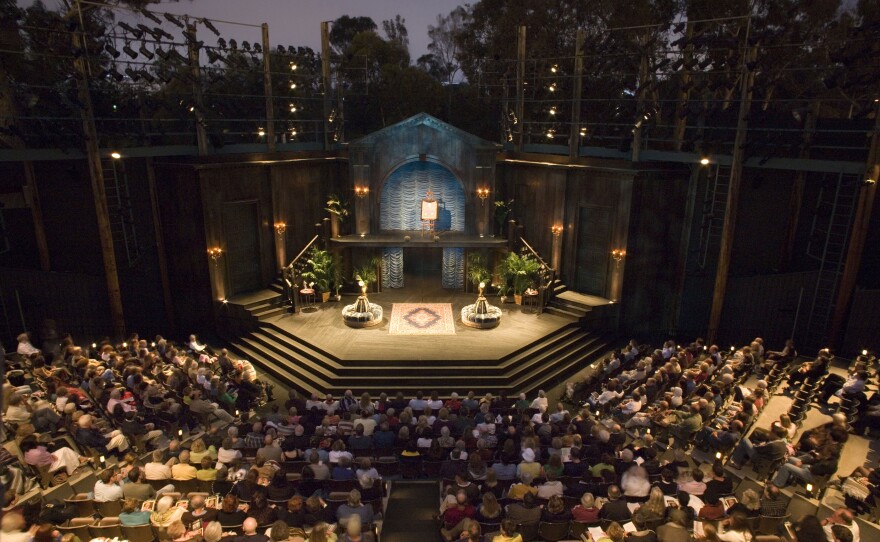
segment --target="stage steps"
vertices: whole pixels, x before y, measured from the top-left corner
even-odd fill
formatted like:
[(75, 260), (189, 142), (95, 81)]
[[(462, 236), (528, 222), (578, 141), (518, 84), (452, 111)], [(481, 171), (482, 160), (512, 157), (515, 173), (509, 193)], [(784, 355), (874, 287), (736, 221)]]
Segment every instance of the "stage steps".
[(374, 394), (401, 391), (408, 396), (419, 390), (425, 391), (436, 390), (445, 396), (454, 391), (461, 393), (471, 389), (478, 391), (509, 394), (533, 391), (551, 386), (588, 365), (612, 347), (611, 338), (587, 332), (574, 322), (498, 360), (457, 360), (444, 362), (413, 360), (376, 361), (372, 360), (346, 360), (343, 366), (338, 359), (270, 323), (264, 322), (250, 334), (229, 341), (231, 350), (304, 394), (331, 392), (338, 395), (350, 388), (360, 392), (367, 391)]
[(561, 280), (555, 279), (552, 285), (552, 295), (550, 300), (545, 308), (545, 312), (564, 317), (581, 322), (585, 319), (591, 310), (591, 306), (578, 299), (578, 294), (568, 291), (567, 287)]

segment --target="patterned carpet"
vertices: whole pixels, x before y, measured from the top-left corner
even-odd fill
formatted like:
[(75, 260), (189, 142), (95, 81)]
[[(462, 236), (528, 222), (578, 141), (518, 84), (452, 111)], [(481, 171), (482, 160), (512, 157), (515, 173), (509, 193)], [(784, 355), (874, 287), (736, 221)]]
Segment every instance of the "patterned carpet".
[(451, 304), (447, 303), (393, 303), (389, 331), (390, 335), (450, 335), (455, 334), (455, 326)]

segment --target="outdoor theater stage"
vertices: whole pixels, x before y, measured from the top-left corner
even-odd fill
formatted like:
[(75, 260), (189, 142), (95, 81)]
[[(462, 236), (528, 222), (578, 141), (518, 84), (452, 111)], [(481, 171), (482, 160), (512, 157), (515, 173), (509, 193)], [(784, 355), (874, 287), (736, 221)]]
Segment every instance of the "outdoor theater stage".
[[(396, 390), (407, 392), (436, 389), (442, 393), (472, 388), (500, 391), (549, 385), (576, 371), (606, 352), (611, 338), (585, 328), (584, 320), (544, 312), (539, 314), (533, 309), (510, 303), (500, 304), (497, 296), (488, 296), (489, 302), (503, 310), (502, 321), (496, 329), (482, 330), (464, 326), (460, 321), (461, 308), (475, 302), (476, 294), (419, 285), (409, 281), (408, 287), (369, 294), (369, 300), (382, 306), (384, 313), (383, 323), (371, 328), (357, 329), (346, 326), (342, 321), (341, 308), (356, 301), (355, 294), (344, 295), (341, 302), (317, 303), (314, 310), (292, 313), (285, 311), (261, 318), (249, 333), (238, 332), (236, 337), (227, 337), (233, 350), (302, 392), (340, 392), (347, 388), (373, 392)], [(390, 318), (394, 303), (451, 303), (455, 334), (437, 335), (395, 335), (390, 333)], [(232, 309), (256, 306), (272, 293), (271, 289), (230, 298), (229, 305)], [(614, 307), (605, 299), (584, 297), (598, 306)]]

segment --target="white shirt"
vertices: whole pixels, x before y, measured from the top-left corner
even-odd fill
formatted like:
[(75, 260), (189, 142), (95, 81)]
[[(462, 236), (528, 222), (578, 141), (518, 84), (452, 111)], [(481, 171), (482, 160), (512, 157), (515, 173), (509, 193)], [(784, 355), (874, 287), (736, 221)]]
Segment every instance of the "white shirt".
[(33, 354), (40, 353), (40, 350), (36, 348), (28, 341), (18, 342), (17, 353), (21, 355), (28, 356)]
[(117, 484), (105, 484), (99, 480), (95, 485), (94, 490), (94, 501), (99, 502), (117, 501), (123, 497), (123, 490), (121, 486)]
[(196, 341), (192, 341), (188, 343), (188, 346), (192, 351), (197, 352), (201, 352), (205, 349), (205, 345), (201, 345)]
[(147, 480), (166, 480), (171, 478), (171, 468), (166, 464), (155, 462), (150, 462), (144, 465), (144, 478)]
[[(854, 520), (851, 526), (842, 525), (845, 527), (848, 527), (852, 533), (853, 537), (853, 542), (860, 542), (860, 531), (859, 526)], [(824, 529), (829, 540), (834, 540), (832, 532), (832, 528), (834, 524), (829, 524), (824, 526)]]
[(363, 426), (364, 430), (363, 432), (364, 436), (372, 436), (375, 430), (377, 424), (375, 420), (371, 418), (363, 418), (358, 420), (354, 424), (356, 428), (359, 425)]
[(217, 459), (218, 463), (226, 464), (230, 464), (233, 460), (242, 458), (242, 454), (240, 450), (234, 449), (226, 449), (221, 447), (217, 453)]
[(541, 413), (543, 413), (547, 410), (548, 406), (548, 401), (546, 397), (539, 397), (535, 398), (529, 408), (534, 408), (540, 410)]

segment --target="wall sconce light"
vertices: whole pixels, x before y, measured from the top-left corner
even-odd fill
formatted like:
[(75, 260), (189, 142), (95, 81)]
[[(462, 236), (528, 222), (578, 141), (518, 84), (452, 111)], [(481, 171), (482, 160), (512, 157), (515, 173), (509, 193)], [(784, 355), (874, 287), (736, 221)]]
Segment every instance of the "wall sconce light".
[(282, 222), (279, 222), (274, 224), (274, 228), (278, 236), (283, 236), (286, 231), (286, 223)]
[(223, 251), (220, 247), (214, 247), (216, 248), (211, 248), (207, 251), (209, 256), (216, 266), (219, 259), (222, 255)]
[(364, 198), (368, 195), (369, 191), (369, 187), (360, 186), (356, 186), (354, 190), (355, 191), (355, 195), (359, 198)]
[(619, 266), (620, 261), (624, 259), (626, 255), (626, 251), (623, 249), (614, 249), (611, 253), (611, 258), (615, 261), (617, 266)]
[(551, 227), (551, 231), (554, 237), (554, 238), (558, 238), (562, 233), (564, 228), (560, 225), (555, 225)]
[(480, 200), (481, 200), (481, 204), (484, 204), (486, 199), (488, 198), (490, 192), (488, 188), (477, 188), (476, 193)]

